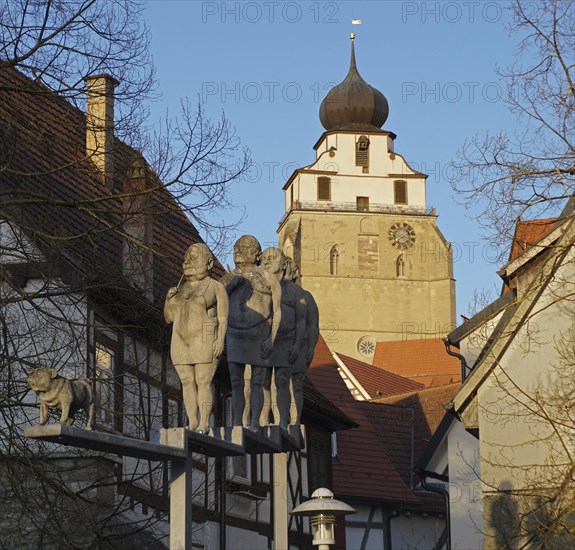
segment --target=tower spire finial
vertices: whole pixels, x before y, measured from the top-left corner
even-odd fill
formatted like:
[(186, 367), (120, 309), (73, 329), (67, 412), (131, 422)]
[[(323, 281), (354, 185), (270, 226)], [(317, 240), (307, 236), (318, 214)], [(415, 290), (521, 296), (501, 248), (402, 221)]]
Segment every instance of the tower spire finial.
[(354, 45), (355, 37), (355, 33), (351, 32), (353, 33), (350, 33), (351, 45), (351, 54), (350, 67), (350, 71), (357, 71), (357, 69), (355, 57), (355, 50)]
[(387, 100), (383, 94), (365, 82), (357, 70), (355, 55), (355, 33), (351, 33), (351, 56), (349, 69), (346, 77), (342, 82), (330, 90), (320, 106), (320, 121), (326, 130), (343, 129), (360, 129), (364, 131), (379, 131), (387, 119), (389, 111)]

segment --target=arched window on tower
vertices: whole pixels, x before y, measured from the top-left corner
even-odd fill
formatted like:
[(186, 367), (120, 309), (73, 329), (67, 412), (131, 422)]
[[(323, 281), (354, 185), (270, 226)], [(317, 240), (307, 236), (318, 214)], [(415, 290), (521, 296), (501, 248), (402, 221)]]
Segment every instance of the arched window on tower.
[(406, 268), (405, 261), (403, 255), (404, 254), (400, 254), (397, 259), (396, 262), (396, 276), (399, 277), (405, 277), (406, 275)]
[(331, 248), (330, 253), (330, 274), (333, 275), (338, 275), (339, 254), (338, 245), (335, 245)]

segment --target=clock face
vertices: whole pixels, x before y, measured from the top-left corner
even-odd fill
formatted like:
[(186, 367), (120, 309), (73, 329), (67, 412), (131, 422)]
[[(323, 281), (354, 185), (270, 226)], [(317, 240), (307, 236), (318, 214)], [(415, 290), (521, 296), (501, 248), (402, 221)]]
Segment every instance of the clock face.
[(388, 237), (392, 245), (401, 250), (405, 250), (413, 246), (415, 242), (415, 232), (411, 226), (404, 222), (400, 222), (391, 226)]

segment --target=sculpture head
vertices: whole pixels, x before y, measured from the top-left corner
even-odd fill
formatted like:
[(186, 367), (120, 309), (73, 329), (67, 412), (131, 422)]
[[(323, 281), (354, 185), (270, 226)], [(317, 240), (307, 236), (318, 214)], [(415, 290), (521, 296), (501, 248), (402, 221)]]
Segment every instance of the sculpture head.
[(237, 265), (258, 265), (261, 257), (261, 246), (258, 240), (251, 235), (244, 235), (236, 241), (234, 248), (234, 263)]
[(204, 243), (193, 243), (187, 250), (184, 258), (183, 267), (183, 272), (186, 278), (190, 280), (201, 280), (208, 276), (209, 272), (213, 266), (214, 261), (212, 253)]
[(52, 368), (41, 367), (33, 370), (28, 377), (27, 381), (28, 385), (34, 392), (39, 393), (46, 391), (50, 388), (50, 386), (52, 379), (56, 378), (57, 374), (56, 369)]
[(276, 275), (281, 279), (284, 275), (286, 267), (286, 258), (282, 251), (278, 248), (272, 247), (268, 247), (262, 254), (261, 262), (264, 270), (268, 272)]

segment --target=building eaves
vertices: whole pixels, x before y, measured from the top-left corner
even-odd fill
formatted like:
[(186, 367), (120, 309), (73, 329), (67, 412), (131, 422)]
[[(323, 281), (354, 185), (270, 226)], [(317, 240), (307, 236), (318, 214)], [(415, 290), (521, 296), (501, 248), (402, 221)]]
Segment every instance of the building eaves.
[(513, 289), (501, 296), (447, 335), (447, 339), (451, 345), (459, 346), (460, 342), (487, 322), (493, 318), (502, 311), (510, 306), (515, 300), (516, 295)]
[(464, 382), (460, 390), (454, 397), (450, 404), (450, 409), (461, 420), (467, 409), (473, 402), (478, 389), (492, 371), (499, 363), (514, 339), (521, 326), (525, 323), (532, 312), (538, 300), (548, 285), (552, 281), (559, 266), (571, 247), (575, 246), (575, 216), (573, 213), (570, 218), (564, 222), (564, 230), (559, 242), (550, 249), (549, 254), (539, 268), (538, 276), (534, 277), (524, 296), (511, 307), (507, 311), (498, 324), (494, 333), (482, 351), (471, 372)]

